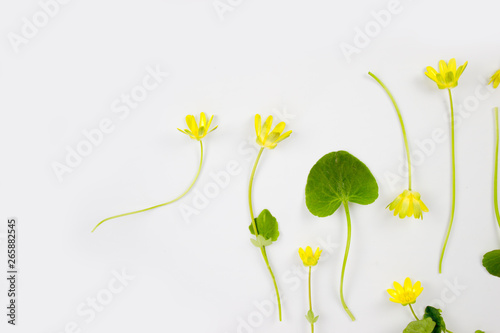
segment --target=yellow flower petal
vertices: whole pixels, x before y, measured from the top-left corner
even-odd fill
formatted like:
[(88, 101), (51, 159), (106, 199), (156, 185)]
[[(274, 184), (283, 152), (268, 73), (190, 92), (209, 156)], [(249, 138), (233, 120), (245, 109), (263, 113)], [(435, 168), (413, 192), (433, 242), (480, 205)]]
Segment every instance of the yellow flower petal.
[(457, 70), (456, 61), (453, 57), (447, 64), (444, 60), (439, 60), (439, 73), (433, 68), (429, 66), (425, 68), (427, 70), (424, 74), (436, 83), (439, 89), (453, 88), (458, 85), (458, 81), (461, 75), (469, 62), (465, 62), (462, 66), (459, 66)]
[(198, 127), (196, 123), (195, 117), (193, 115), (190, 115), (186, 116), (186, 123), (188, 126), (191, 132), (194, 136), (197, 136), (198, 134)]
[(201, 128), (201, 127), (205, 128), (206, 126), (206, 116), (204, 112), (201, 112), (200, 117), (200, 123), (199, 127)]
[(404, 287), (398, 283), (394, 281), (394, 289), (388, 289), (387, 292), (391, 296), (389, 300), (393, 302), (401, 304), (404, 306), (415, 303), (417, 298), (423, 290), (419, 281), (412, 285), (411, 278), (406, 278), (404, 282)]
[(268, 135), (269, 135), (272, 124), (273, 117), (269, 115), (262, 127), (262, 131), (260, 135), (262, 141), (265, 142), (266, 142)]
[(442, 73), (446, 73), (448, 71), (447, 68), (446, 62), (444, 60), (440, 60), (439, 63), (439, 72)]
[(281, 135), (286, 125), (284, 122), (281, 122), (271, 131), (273, 117), (271, 116), (268, 117), (263, 125), (261, 127), (261, 116), (257, 114), (255, 117), (255, 121), (256, 141), (261, 147), (270, 149), (274, 149), (278, 143), (288, 137), (291, 133), (291, 130)]
[(448, 64), (448, 71), (452, 72), (456, 72), (456, 61), (453, 57), (452, 60), (451, 58)]
[(178, 129), (192, 138), (199, 141), (203, 138), (209, 133), (216, 129), (217, 125), (214, 129), (209, 130), (212, 120), (214, 116), (212, 115), (207, 125), (207, 119), (205, 113), (202, 112), (200, 115), (200, 127), (197, 125), (195, 117), (191, 115), (186, 116), (186, 123), (189, 129), (183, 130)]
[(292, 130), (288, 131), (280, 136), (275, 142), (276, 144), (282, 141), (287, 138), (291, 135), (292, 131), (290, 131)]
[(301, 248), (299, 248), (299, 255), (300, 257), (303, 262), (304, 266), (315, 266), (318, 262), (321, 252), (321, 251), (318, 246), (316, 253), (313, 252), (311, 247), (307, 246), (305, 250)]
[(423, 212), (428, 212), (428, 209), (420, 198), (419, 192), (406, 190), (401, 194), (392, 202), (386, 207), (390, 210), (394, 210), (394, 216), (398, 215), (400, 219), (413, 216), (418, 219), (423, 219)]
[(255, 128), (257, 137), (259, 137), (261, 133), (261, 116), (258, 114), (256, 114), (255, 117)]

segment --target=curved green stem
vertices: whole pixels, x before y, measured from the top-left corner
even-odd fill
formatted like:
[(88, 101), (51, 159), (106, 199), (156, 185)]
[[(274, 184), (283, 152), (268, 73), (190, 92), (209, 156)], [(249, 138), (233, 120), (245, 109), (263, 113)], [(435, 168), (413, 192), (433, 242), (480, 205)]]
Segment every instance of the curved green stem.
[[(264, 148), (263, 146), (259, 151), (251, 173), (249, 184), (248, 199), (251, 221), (254, 231), (255, 236), (258, 237), (258, 232), (256, 224), (253, 210), (252, 195), (253, 182), (257, 166), (263, 152)], [(281, 322), (282, 318), (281, 302), (278, 288), (275, 277), (271, 268), (267, 255), (266, 251), (264, 246), (260, 249), (268, 269), (272, 278), (276, 293), (279, 311), (279, 319)]]
[(249, 207), (251, 219), (251, 221), (254, 231), (255, 236), (257, 236), (258, 232), (253, 211), (252, 195), (253, 183), (254, 178), (256, 170), (258, 164), (264, 149), (263, 146), (259, 151), (258, 155), (257, 156), (252, 170), (249, 183), (248, 198)]
[(393, 96), (389, 90), (383, 82), (376, 76), (373, 73), (369, 72), (368, 74), (378, 82), (382, 87), (388, 95), (392, 102), (396, 110), (400, 123), (404, 139), (408, 165), (408, 170), (409, 178), (408, 176), (409, 187), (409, 191), (411, 191), (412, 178), (411, 169), (411, 164), (409, 146), (404, 124), (402, 116), (398, 106)]
[(93, 232), (102, 224), (107, 221), (121, 217), (135, 214), (143, 212), (167, 205), (177, 201), (187, 194), (192, 188), (196, 182), (200, 174), (201, 168), (202, 168), (203, 158), (203, 144), (201, 140), (200, 141), (199, 140), (200, 144), (201, 153), (199, 166), (196, 174), (195, 177), (189, 187), (180, 195), (174, 199), (168, 202), (150, 207), (145, 209), (135, 211), (114, 216), (105, 219), (100, 222), (96, 225), (92, 231)]
[(443, 246), (439, 263), (439, 273), (443, 272), (442, 271), (442, 265), (446, 248), (448, 242), (452, 227), (454, 217), (455, 205), (455, 191), (456, 187), (455, 182), (455, 144), (454, 125), (455, 127), (454, 120), (454, 114), (453, 101), (451, 91), (452, 90), (448, 88), (450, 102), (451, 114), (451, 142), (452, 164), (452, 201), (450, 217), (448, 228), (445, 240)]
[(411, 304), (409, 304), (409, 307), (414, 317), (417, 321), (420, 320), (416, 315)]
[(278, 306), (279, 312), (279, 320), (282, 321), (282, 317), (281, 304), (280, 296), (276, 280), (270, 265), (268, 259), (265, 247), (261, 247), (261, 252), (262, 254), (273, 281), (274, 286), (277, 297)]
[(342, 304), (344, 309), (351, 319), (353, 321), (355, 321), (355, 318), (347, 306), (344, 299), (343, 290), (343, 285), (346, 265), (348, 257), (350, 247), (351, 237), (351, 220), (347, 202), (343, 202), (343, 203), (345, 210), (347, 221), (347, 239), (345, 253), (343, 262), (341, 275), (340, 294)]
[[(309, 306), (311, 313), (312, 311), (312, 300), (311, 283), (311, 272), (312, 268), (313, 267), (309, 266), (309, 277), (308, 281), (309, 299)], [(314, 333), (314, 323), (311, 323), (311, 332)]]
[(498, 202), (498, 166), (499, 144), (499, 134), (498, 113), (498, 107), (495, 107), (494, 111), (495, 113), (495, 128), (496, 136), (495, 155), (495, 159), (494, 180), (494, 205), (497, 221), (500, 228), (500, 216)]

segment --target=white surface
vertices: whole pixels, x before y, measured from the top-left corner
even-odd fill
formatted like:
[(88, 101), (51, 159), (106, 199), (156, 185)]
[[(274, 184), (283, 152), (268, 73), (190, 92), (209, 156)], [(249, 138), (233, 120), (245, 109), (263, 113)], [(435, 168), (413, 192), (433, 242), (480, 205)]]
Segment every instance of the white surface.
[[(457, 190), (456, 219), (442, 275), (437, 274), (438, 258), (449, 216), (450, 194), (450, 140), (438, 144), (414, 170), (414, 186), (430, 209), (423, 221), (394, 219), (384, 207), (406, 187), (406, 176), (392, 187), (385, 175), (396, 172), (404, 160), (403, 142), (394, 109), (382, 89), (366, 73), (371, 69), (391, 88), (402, 109), (413, 152), (439, 128), (449, 135), (447, 94), (423, 75), (425, 67), (453, 57), (469, 64), (454, 92), (457, 108), (500, 67), (498, 40), (498, 1), (401, 1), (402, 9), (349, 64), (338, 46), (343, 42), (352, 44), (356, 27), (363, 28), (373, 19), (370, 13), (387, 8), (389, 1), (232, 1), (233, 9), (221, 20), (210, 1), (70, 1), (46, 25), (16, 53), (7, 39), (9, 32), (20, 33), (24, 19), (41, 10), (37, 1), (3, 1), (0, 5), (1, 64), (0, 173), (0, 219), (17, 215), (20, 225), (19, 326), (7, 326), (2, 310), (1, 332), (78, 332), (249, 332), (238, 328), (239, 322), (258, 312), (253, 302), (274, 301), (272, 283), (259, 252), (250, 244), (248, 231), (247, 184), (253, 159), (253, 114), (288, 113), (295, 115), (286, 122), (294, 134), (272, 151), (265, 152), (257, 173), (254, 190), (255, 211), (268, 207), (280, 222), (281, 239), (267, 250), (283, 296), (284, 322), (277, 322), (276, 308), (251, 332), (307, 332), (307, 292), (297, 248), (330, 244), (313, 275), (314, 309), (319, 316), (316, 332), (400, 332), (412, 318), (408, 310), (388, 301), (387, 288), (408, 276), (421, 281), (425, 289), (415, 307), (421, 315), (424, 306), (436, 299), (445, 300), (444, 317), (453, 332), (498, 332), (500, 281), (486, 273), (481, 264), (482, 254), (498, 247), (500, 240), (492, 206), (493, 138), (493, 107), (500, 104), (500, 91), (495, 91), (470, 112), (456, 128)], [(338, 289), (346, 233), (344, 212), (321, 220), (311, 215), (305, 206), (304, 191), (308, 171), (321, 156), (335, 150), (348, 150), (369, 166), (381, 187), (379, 199), (369, 206), (352, 205), (353, 237), (345, 288), (346, 300), (358, 320), (352, 324), (340, 305)], [(209, 173), (223, 171), (231, 160), (237, 161), (240, 173), (187, 224), (180, 211), (180, 204), (191, 205), (197, 193), (192, 192), (179, 203), (150, 212), (109, 222), (92, 235), (90, 231), (101, 218), (165, 201), (179, 194), (193, 177), (199, 154), (197, 144), (176, 130), (185, 127), (185, 114), (213, 113), (219, 128), (206, 138), (206, 160), (196, 190), (214, 183)], [(84, 139), (81, 131), (94, 129), (106, 117), (116, 125), (99, 146), (59, 183), (50, 165), (64, 161), (66, 150)], [(170, 76), (123, 120), (110, 110), (112, 102), (142, 82), (148, 66), (170, 72)], [(136, 277), (94, 317), (76, 313), (88, 297), (104, 296), (115, 271), (123, 270)], [(467, 288), (454, 294), (447, 284), (456, 281)], [(6, 304), (5, 279), (0, 280), (0, 303)], [(1, 259), (5, 261), (5, 239), (1, 239)]]

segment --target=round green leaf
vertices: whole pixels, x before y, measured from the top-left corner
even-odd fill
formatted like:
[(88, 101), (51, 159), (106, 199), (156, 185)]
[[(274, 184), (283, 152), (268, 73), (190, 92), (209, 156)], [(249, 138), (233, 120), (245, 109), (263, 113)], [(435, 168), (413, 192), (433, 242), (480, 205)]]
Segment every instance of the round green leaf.
[(494, 250), (485, 254), (482, 261), (483, 265), (490, 274), (495, 276), (500, 277), (500, 250)]
[(410, 322), (409, 324), (403, 332), (404, 333), (432, 333), (436, 325), (434, 321), (430, 318), (426, 318), (421, 320)]
[(442, 310), (435, 308), (431, 306), (427, 306), (425, 309), (425, 313), (423, 318), (430, 318), (434, 321), (436, 325), (433, 330), (432, 333), (446, 333), (446, 325), (443, 318), (441, 314)]
[(350, 202), (365, 205), (373, 203), (378, 198), (378, 186), (374, 177), (366, 165), (352, 155), (345, 151), (339, 151), (327, 154), (320, 159), (311, 169), (307, 180), (306, 191), (306, 204), (310, 212), (314, 215), (320, 217), (330, 216), (338, 209), (342, 202)]

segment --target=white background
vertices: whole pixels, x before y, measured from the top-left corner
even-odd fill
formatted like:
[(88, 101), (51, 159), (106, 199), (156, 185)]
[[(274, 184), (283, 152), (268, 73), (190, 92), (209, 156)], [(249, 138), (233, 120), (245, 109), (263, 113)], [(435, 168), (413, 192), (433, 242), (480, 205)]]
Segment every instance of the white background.
[[(59, 5), (59, 11), (16, 51), (8, 37), (22, 34), (23, 25), (41, 10), (39, 3), (34, 1), (3, 1), (0, 5), (0, 111), (0, 177), (1, 259), (5, 262), (5, 220), (12, 215), (19, 219), (19, 292), (18, 327), (7, 325), (2, 305), (1, 332), (242, 332), (308, 332), (306, 283), (297, 250), (308, 245), (326, 248), (313, 274), (313, 305), (318, 318), (316, 332), (401, 332), (412, 318), (408, 309), (388, 301), (387, 288), (408, 276), (421, 281), (425, 289), (415, 307), (420, 316), (427, 303), (442, 302), (448, 328), (455, 332), (498, 332), (500, 281), (486, 272), (480, 263), (483, 253), (499, 247), (500, 239), (492, 205), (494, 123), (492, 108), (500, 103), (500, 91), (485, 91), (485, 82), (500, 67), (498, 37), (498, 1), (402, 1), (387, 25), (377, 30), (371, 13), (386, 10), (390, 1), (223, 1), (233, 9), (219, 14), (211, 1), (162, 1), (154, 0), (74, 1)], [(325, 153), (346, 149), (367, 164), (379, 182), (380, 198), (370, 206), (351, 205), (353, 237), (344, 293), (357, 321), (352, 324), (340, 305), (338, 288), (346, 234), (345, 214), (340, 210), (329, 218), (317, 219), (305, 207), (304, 190), (309, 169)], [(292, 136), (264, 154), (255, 179), (254, 195), (255, 211), (269, 208), (280, 224), (280, 239), (267, 250), (282, 293), (284, 320), (278, 323), (276, 309), (262, 313), (255, 305), (274, 301), (272, 284), (259, 251), (250, 244), (247, 185), (255, 153), (253, 116), (257, 114), (287, 115), (287, 127), (293, 130)], [(456, 219), (442, 274), (437, 274), (438, 260), (450, 211), (450, 150), (447, 94), (424, 76), (425, 67), (455, 57), (458, 63), (470, 62), (454, 92), (457, 111), (463, 103), (456, 130), (457, 192)], [(390, 87), (401, 107), (414, 155), (414, 186), (430, 210), (422, 221), (394, 218), (385, 207), (406, 187), (406, 174), (398, 171), (405, 161), (401, 131), (392, 104), (378, 84), (366, 74), (370, 69)], [(105, 217), (164, 202), (182, 192), (195, 173), (199, 157), (198, 144), (176, 130), (185, 127), (185, 114), (213, 113), (219, 128), (205, 139), (206, 159), (196, 190), (174, 205), (106, 223), (92, 235), (93, 226)], [(68, 146), (74, 148), (85, 139), (82, 131), (95, 129), (104, 118), (112, 119), (114, 130), (60, 182), (53, 171), (53, 162), (65, 163)], [(123, 120), (112, 109), (112, 103), (142, 83), (149, 66), (171, 74)], [(209, 174), (223, 172), (231, 160), (239, 164), (238, 173), (195, 215), (184, 218), (179, 207), (189, 207), (214, 181)], [(348, 60), (341, 51), (342, 42), (355, 46), (356, 29), (363, 29), (372, 26), (372, 37)], [(123, 271), (135, 277), (109, 300), (108, 285), (115, 283), (113, 272)], [(91, 317), (86, 303), (97, 296), (109, 302)], [(6, 305), (6, 279), (0, 279), (0, 303)], [(445, 134), (445, 141), (429, 143), (435, 129)], [(402, 175), (391, 184), (389, 175)], [(458, 282), (462, 290), (448, 287)], [(476, 92), (485, 95), (478, 103)]]

